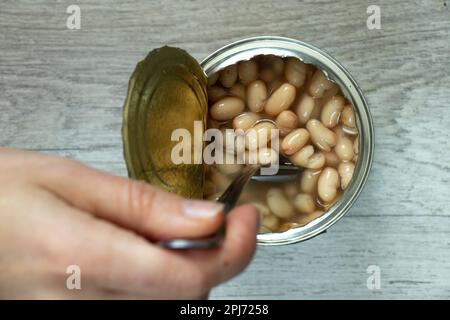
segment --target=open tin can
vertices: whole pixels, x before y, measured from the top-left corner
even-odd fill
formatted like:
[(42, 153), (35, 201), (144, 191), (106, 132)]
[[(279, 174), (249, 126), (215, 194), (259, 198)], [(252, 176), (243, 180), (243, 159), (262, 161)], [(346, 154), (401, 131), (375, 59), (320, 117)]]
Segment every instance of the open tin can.
[[(270, 36), (262, 36), (249, 38), (232, 43), (217, 50), (202, 61), (200, 65), (208, 77), (228, 66), (244, 60), (248, 60), (259, 55), (273, 55), (283, 57), (295, 57), (307, 64), (311, 64), (322, 70), (328, 78), (340, 86), (342, 92), (353, 105), (356, 117), (356, 125), (359, 131), (359, 154), (351, 184), (334, 204), (320, 217), (303, 226), (293, 228), (283, 232), (259, 234), (257, 238), (260, 245), (279, 245), (295, 243), (309, 239), (325, 231), (347, 213), (361, 192), (367, 180), (372, 163), (374, 150), (374, 131), (373, 124), (369, 109), (362, 93), (352, 76), (339, 62), (323, 51), (311, 45), (294, 39)], [(130, 93), (125, 108), (124, 129), (125, 156), (130, 176), (141, 178), (133, 166), (130, 155), (134, 152), (130, 146), (130, 136), (127, 127), (127, 112)]]
[(345, 215), (356, 200), (366, 183), (372, 163), (374, 148), (374, 131), (373, 124), (369, 109), (362, 93), (356, 82), (346, 69), (332, 57), (323, 51), (309, 44), (296, 40), (287, 38), (267, 36), (260, 36), (246, 39), (232, 43), (216, 51), (202, 61), (201, 65), (208, 76), (225, 67), (243, 60), (248, 60), (257, 55), (266, 55), (270, 54), (282, 57), (295, 57), (308, 64), (313, 64), (322, 70), (328, 78), (338, 84), (346, 97), (354, 106), (359, 133), (359, 154), (352, 182), (339, 199), (324, 215), (304, 226), (295, 228), (279, 233), (258, 234), (258, 243), (266, 245), (277, 245), (293, 243), (309, 239), (325, 231)]

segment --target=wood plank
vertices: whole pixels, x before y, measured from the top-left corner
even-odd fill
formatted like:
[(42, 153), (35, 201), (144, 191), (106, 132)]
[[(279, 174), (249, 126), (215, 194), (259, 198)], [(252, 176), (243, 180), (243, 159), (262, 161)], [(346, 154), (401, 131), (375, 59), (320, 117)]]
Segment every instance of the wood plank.
[[(253, 263), (243, 275), (213, 291), (212, 298), (450, 298), (450, 200), (449, 196), (450, 168), (448, 161), (450, 157), (448, 104), (450, 100), (450, 14), (448, 1), (376, 1), (381, 9), (382, 29), (370, 31), (366, 27), (368, 3), (359, 1), (300, 1), (288, 0), (281, 2), (262, 0), (255, 2), (229, 1), (112, 1), (78, 2), (82, 11), (82, 30), (67, 30), (65, 24), (68, 2), (3, 0), (0, 5), (0, 146), (18, 147), (71, 157), (116, 174), (125, 175), (120, 129), (128, 79), (137, 62), (151, 49), (166, 44), (184, 48), (200, 60), (223, 45), (246, 37), (267, 34), (286, 36), (313, 43), (333, 55), (349, 69), (365, 92), (374, 118), (376, 133), (376, 153), (372, 174), (359, 200), (346, 217), (327, 233), (305, 243), (280, 247), (260, 247)], [(382, 291), (369, 291), (366, 286), (366, 267), (372, 264), (381, 266)]]

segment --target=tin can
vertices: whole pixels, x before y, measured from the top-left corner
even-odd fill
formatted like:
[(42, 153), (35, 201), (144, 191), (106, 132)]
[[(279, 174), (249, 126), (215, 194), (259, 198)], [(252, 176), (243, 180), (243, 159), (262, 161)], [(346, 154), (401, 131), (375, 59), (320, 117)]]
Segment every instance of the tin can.
[(266, 55), (270, 54), (282, 57), (295, 57), (308, 64), (312, 64), (321, 69), (328, 78), (338, 84), (346, 97), (354, 106), (357, 126), (359, 131), (359, 154), (352, 182), (335, 204), (322, 216), (304, 226), (295, 228), (279, 233), (258, 234), (257, 238), (260, 245), (282, 245), (295, 243), (309, 239), (325, 231), (345, 215), (359, 196), (367, 180), (373, 159), (374, 147), (374, 130), (373, 123), (368, 106), (360, 89), (356, 82), (350, 74), (338, 61), (322, 50), (310, 44), (289, 38), (269, 36), (259, 36), (245, 39), (232, 43), (221, 48), (210, 55), (200, 63), (207, 77), (228, 66), (243, 60), (248, 60), (257, 55)]

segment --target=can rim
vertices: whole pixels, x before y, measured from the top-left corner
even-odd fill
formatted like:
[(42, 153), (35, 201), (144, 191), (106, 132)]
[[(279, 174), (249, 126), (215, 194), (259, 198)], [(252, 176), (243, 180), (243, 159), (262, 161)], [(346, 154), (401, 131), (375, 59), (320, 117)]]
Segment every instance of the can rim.
[(227, 66), (243, 60), (247, 60), (259, 54), (273, 54), (281, 56), (294, 56), (307, 63), (311, 63), (320, 68), (328, 77), (339, 85), (344, 94), (353, 104), (357, 118), (357, 125), (359, 132), (359, 152), (352, 184), (345, 190), (343, 195), (331, 207), (324, 215), (301, 227), (293, 228), (284, 232), (279, 233), (257, 234), (258, 245), (280, 245), (296, 243), (312, 238), (324, 232), (338, 221), (347, 213), (358, 197), (367, 181), (373, 160), (374, 146), (374, 129), (372, 117), (362, 91), (352, 76), (343, 65), (330, 55), (321, 49), (303, 41), (277, 36), (258, 36), (240, 40), (222, 47), (206, 57), (200, 64), (207, 75), (211, 74)]

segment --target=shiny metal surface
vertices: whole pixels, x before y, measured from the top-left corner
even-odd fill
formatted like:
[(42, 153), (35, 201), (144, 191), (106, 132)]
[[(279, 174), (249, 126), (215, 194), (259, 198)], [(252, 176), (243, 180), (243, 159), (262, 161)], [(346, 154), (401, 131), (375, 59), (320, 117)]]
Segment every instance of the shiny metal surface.
[(291, 56), (296, 57), (306, 63), (313, 64), (322, 70), (329, 78), (340, 86), (344, 94), (353, 104), (357, 119), (357, 126), (359, 130), (359, 154), (352, 183), (345, 191), (341, 198), (321, 217), (302, 227), (295, 228), (281, 233), (258, 234), (258, 243), (265, 245), (278, 245), (295, 243), (309, 239), (323, 232), (342, 218), (354, 203), (366, 183), (373, 160), (374, 146), (374, 129), (370, 111), (362, 93), (355, 80), (341, 64), (328, 54), (312, 45), (296, 40), (288, 38), (268, 36), (260, 36), (246, 39), (232, 43), (216, 51), (203, 60), (201, 64), (206, 74), (209, 75), (227, 66), (243, 60), (247, 60), (257, 55), (264, 54), (271, 54), (284, 57)]

